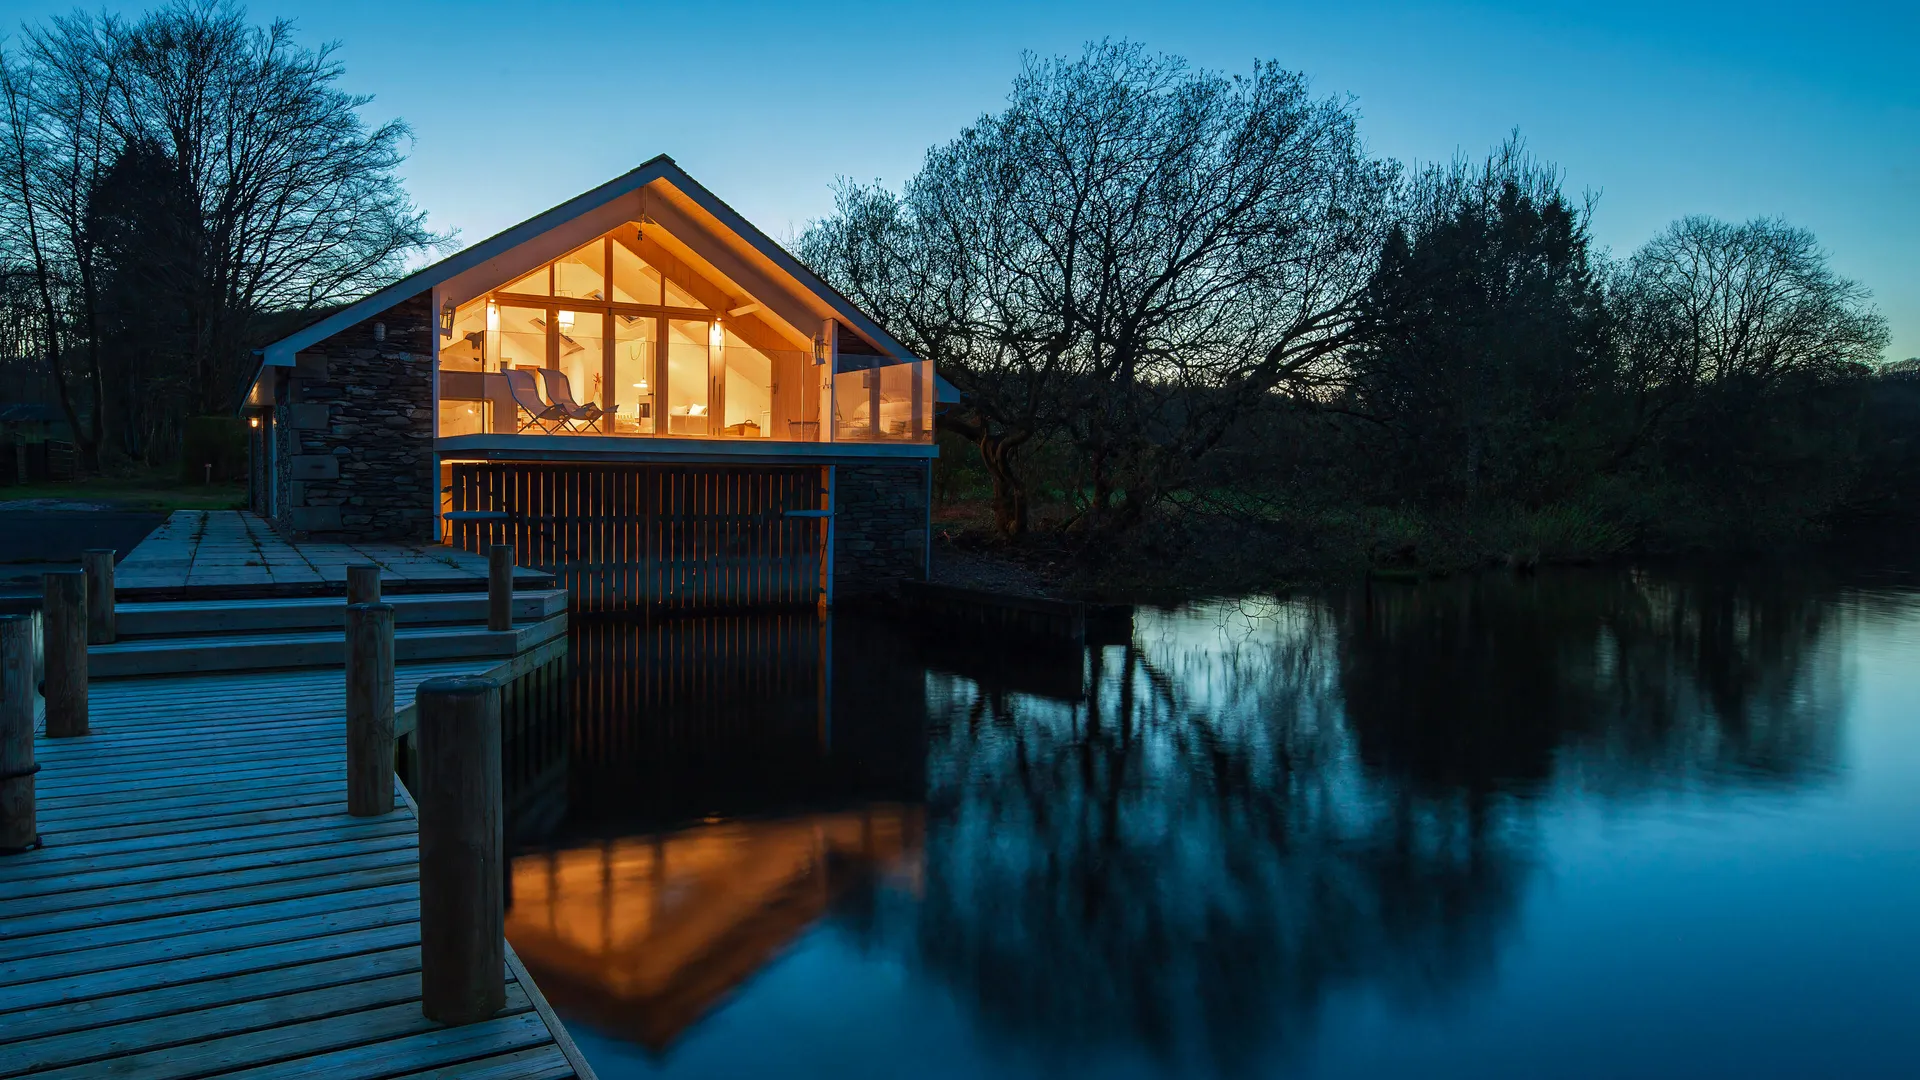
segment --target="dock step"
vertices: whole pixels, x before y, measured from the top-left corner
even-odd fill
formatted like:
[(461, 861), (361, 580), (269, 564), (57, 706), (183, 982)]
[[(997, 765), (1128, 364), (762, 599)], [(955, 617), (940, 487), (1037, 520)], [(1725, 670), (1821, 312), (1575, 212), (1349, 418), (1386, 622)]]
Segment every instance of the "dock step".
[[(291, 598), (273, 601), (241, 600), (118, 603), (115, 607), (116, 632), (120, 641), (148, 638), (329, 630), (341, 632), (345, 624), (345, 599), (336, 597)], [(387, 595), (381, 600), (394, 608), (397, 627), (443, 624), (485, 624), (488, 598), (484, 592)], [(515, 592), (513, 616), (516, 622), (539, 622), (566, 611), (569, 596), (563, 588)]]
[[(88, 648), (89, 676), (94, 679), (104, 679), (177, 674), (344, 666), (345, 635), (339, 630), (303, 632), (208, 635), (182, 638), (133, 639)], [(508, 631), (490, 632), (483, 625), (414, 627), (395, 630), (394, 650), (396, 663), (454, 659), (510, 658), (566, 634), (567, 618), (564, 613), (520, 624)]]

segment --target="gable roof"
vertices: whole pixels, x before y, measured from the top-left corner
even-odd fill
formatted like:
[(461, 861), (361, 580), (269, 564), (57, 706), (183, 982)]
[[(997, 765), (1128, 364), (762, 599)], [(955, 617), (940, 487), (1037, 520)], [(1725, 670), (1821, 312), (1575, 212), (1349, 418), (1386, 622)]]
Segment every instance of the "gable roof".
[(889, 355), (905, 360), (920, 359), (847, 299), (663, 154), (651, 159), (627, 173), (427, 267), (342, 308), (263, 348), (255, 382), (266, 367), (292, 367), (298, 352), (422, 292), (427, 291), (621, 197), (662, 179), (830, 307), (835, 316)]

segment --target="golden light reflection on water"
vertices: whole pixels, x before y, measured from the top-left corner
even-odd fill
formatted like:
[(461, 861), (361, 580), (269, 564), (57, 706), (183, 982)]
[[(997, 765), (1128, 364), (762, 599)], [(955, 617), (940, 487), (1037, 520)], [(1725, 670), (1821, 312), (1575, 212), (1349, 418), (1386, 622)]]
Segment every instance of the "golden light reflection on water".
[(856, 811), (702, 825), (648, 837), (633, 837), (517, 856), (512, 862), (507, 937), (548, 997), (563, 1011), (588, 1017), (596, 1026), (660, 1051), (823, 916), (846, 889), (880, 883), (918, 893), (922, 872), (923, 810), (918, 806), (878, 805)]

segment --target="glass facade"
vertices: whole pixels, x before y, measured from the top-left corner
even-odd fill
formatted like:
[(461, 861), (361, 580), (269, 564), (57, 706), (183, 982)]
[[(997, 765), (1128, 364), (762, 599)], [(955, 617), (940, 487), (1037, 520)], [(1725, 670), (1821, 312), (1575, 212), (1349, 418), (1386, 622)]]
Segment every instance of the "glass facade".
[(657, 436), (792, 441), (931, 441), (933, 396), (930, 366), (878, 357), (844, 356), (830, 377), (793, 328), (767, 314), (760, 302), (688, 265), (685, 248), (663, 241), (656, 225), (629, 222), (456, 308), (440, 337), (439, 434), (444, 437), (481, 434)]

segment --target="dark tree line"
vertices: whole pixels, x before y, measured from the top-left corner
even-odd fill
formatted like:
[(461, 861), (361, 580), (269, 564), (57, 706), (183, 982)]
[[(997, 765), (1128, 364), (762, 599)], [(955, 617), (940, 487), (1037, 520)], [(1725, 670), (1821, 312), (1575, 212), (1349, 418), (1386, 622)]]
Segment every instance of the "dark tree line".
[(1845, 501), (1859, 472), (1858, 396), (1872, 379), (1888, 334), (1863, 288), (1834, 274), (1811, 234), (1770, 218), (1735, 224), (1688, 217), (1623, 260), (1593, 248), (1590, 201), (1568, 197), (1557, 169), (1529, 157), (1517, 136), (1484, 160), (1413, 169), (1367, 154), (1351, 102), (1312, 96), (1303, 77), (1264, 63), (1242, 78), (1200, 71), (1129, 44), (1099, 43), (1076, 59), (1029, 60), (1002, 109), (935, 149), (901, 190), (844, 183), (834, 213), (802, 236), (802, 257), (940, 366), (966, 398), (943, 418), (944, 430), (976, 447), (1002, 535), (1027, 532), (1034, 490), (1045, 487), (1060, 506), (1052, 521), (1072, 533), (1111, 537), (1188, 518), (1274, 528), (1335, 504), (1375, 506), (1435, 522), (1559, 512), (1561, 521), (1618, 520), (1607, 536), (1630, 534), (1674, 506), (1710, 506), (1736, 531), (1763, 517), (1803, 524)]
[(103, 453), (154, 463), (172, 456), (184, 416), (233, 412), (252, 370), (252, 351), (273, 328), (390, 280), (408, 259), (438, 242), (401, 187), (398, 170), (409, 131), (398, 121), (370, 127), (360, 114), (370, 99), (343, 91), (334, 46), (301, 47), (289, 21), (252, 25), (242, 7), (216, 0), (181, 0), (133, 20), (80, 13), (26, 28), (0, 59), (0, 272), (30, 287), (7, 290), (8, 362), (38, 366), (72, 427), (87, 466), (97, 469)]

